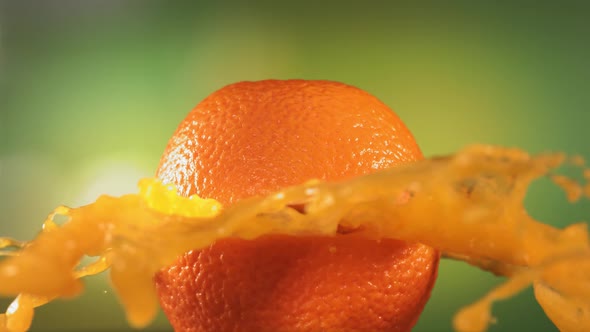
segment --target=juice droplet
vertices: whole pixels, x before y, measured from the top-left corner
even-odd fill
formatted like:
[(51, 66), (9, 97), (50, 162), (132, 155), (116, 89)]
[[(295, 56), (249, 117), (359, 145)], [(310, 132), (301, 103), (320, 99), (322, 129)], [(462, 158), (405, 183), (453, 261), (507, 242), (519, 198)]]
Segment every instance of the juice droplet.
[(562, 188), (562, 190), (566, 193), (568, 201), (571, 203), (577, 202), (582, 196), (583, 192), (583, 188), (579, 183), (574, 180), (562, 175), (552, 175), (551, 178), (554, 183)]

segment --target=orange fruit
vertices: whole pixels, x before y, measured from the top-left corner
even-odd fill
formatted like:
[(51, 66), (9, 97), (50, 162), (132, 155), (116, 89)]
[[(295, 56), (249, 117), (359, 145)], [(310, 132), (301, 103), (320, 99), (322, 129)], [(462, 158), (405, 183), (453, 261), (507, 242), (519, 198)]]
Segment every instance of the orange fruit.
[[(271, 235), (254, 240), (227, 239), (218, 241), (206, 249), (187, 252), (173, 265), (159, 272), (155, 278), (162, 308), (176, 331), (409, 331), (413, 327), (430, 295), (437, 273), (439, 255), (435, 250), (424, 245), (393, 240), (374, 241), (349, 234), (340, 234), (334, 237), (302, 237)], [(397, 115), (375, 97), (355, 87), (330, 81), (268, 80), (232, 84), (213, 93), (194, 108), (180, 125), (169, 142), (157, 171), (157, 177), (178, 187), (182, 195), (197, 194), (204, 198), (214, 198), (227, 205), (250, 196), (268, 194), (287, 186), (300, 184), (313, 178), (334, 182), (421, 159), (422, 155), (412, 135)]]

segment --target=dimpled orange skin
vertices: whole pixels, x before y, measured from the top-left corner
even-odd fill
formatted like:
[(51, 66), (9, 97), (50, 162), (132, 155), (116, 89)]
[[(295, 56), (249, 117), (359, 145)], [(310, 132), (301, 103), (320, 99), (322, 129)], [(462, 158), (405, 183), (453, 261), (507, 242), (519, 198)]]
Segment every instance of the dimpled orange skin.
[[(334, 237), (299, 237), (271, 235), (250, 241), (235, 239), (220, 240), (204, 250), (187, 252), (173, 265), (159, 272), (154, 279), (162, 308), (176, 331), (411, 331), (427, 301), (436, 278), (439, 256), (435, 250), (426, 246), (393, 240), (375, 241), (348, 234)], [(342, 180), (420, 159), (422, 155), (412, 135), (401, 121), (387, 106), (371, 95), (354, 87), (330, 81), (269, 80), (231, 84), (213, 93), (199, 104), (180, 125), (167, 146), (157, 172), (158, 177), (177, 186), (182, 195), (197, 194), (204, 198), (214, 198), (227, 205), (250, 196), (267, 194), (287, 186), (300, 184), (313, 178), (331, 181)]]

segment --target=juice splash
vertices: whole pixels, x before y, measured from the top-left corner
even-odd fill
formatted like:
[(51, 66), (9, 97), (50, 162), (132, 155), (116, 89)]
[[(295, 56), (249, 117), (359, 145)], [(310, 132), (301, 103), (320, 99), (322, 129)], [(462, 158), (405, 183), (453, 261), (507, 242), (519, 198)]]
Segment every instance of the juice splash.
[[(481, 145), (469, 147), (452, 156), (432, 158), (338, 183), (314, 181), (288, 188), (269, 196), (247, 199), (225, 208), (213, 200), (179, 197), (172, 186), (166, 186), (153, 179), (141, 180), (139, 193), (117, 197), (102, 196), (95, 203), (75, 209), (59, 207), (45, 221), (42, 232), (31, 242), (23, 243), (9, 239), (0, 239), (6, 258), (0, 262), (0, 296), (18, 296), (4, 315), (0, 315), (0, 331), (26, 331), (30, 326), (34, 308), (54, 299), (75, 296), (83, 290), (80, 278), (109, 269), (112, 284), (124, 307), (131, 326), (142, 327), (149, 323), (156, 313), (158, 303), (152, 279), (154, 274), (186, 251), (202, 248), (222, 238), (233, 237), (252, 239), (268, 234), (344, 236), (362, 236), (374, 239), (389, 238), (422, 243), (440, 250), (444, 257), (462, 260), (496, 274), (508, 277), (507, 281), (480, 300), (460, 311), (454, 319), (454, 327), (459, 332), (485, 331), (492, 320), (491, 307), (493, 302), (510, 297), (533, 284), (536, 298), (549, 317), (561, 331), (590, 331), (590, 245), (586, 223), (574, 224), (562, 230), (534, 220), (522, 206), (527, 190), (533, 180), (546, 176), (565, 189), (571, 201), (590, 196), (589, 184), (581, 185), (551, 172), (567, 160), (563, 154), (530, 155), (520, 150)], [(80, 267), (80, 260), (86, 256), (98, 256), (94, 263)], [(70, 219), (60, 227), (53, 220), (59, 214)], [(569, 162), (583, 169), (584, 161), (574, 157)], [(584, 170), (584, 177), (588, 181), (588, 170)]]

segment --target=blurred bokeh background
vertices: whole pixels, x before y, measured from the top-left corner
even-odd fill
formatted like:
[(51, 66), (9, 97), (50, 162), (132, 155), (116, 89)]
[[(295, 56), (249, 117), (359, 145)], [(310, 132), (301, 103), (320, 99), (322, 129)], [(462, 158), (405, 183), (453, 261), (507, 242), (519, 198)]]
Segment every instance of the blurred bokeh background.
[[(0, 15), (0, 234), (27, 240), (35, 235), (48, 212), (60, 204), (75, 206), (91, 202), (100, 194), (134, 192), (137, 179), (153, 175), (164, 146), (178, 123), (203, 97), (230, 82), (271, 78), (331, 79), (355, 85), (377, 96), (397, 112), (413, 132), (426, 155), (445, 154), (476, 142), (517, 146), (533, 152), (559, 150), (590, 157), (590, 33), (589, 6), (562, 2), (551, 5), (534, 5), (432, 2), (362, 1), (352, 5), (337, 1), (300, 1), (285, 5), (272, 1), (243, 4), (100, 0), (94, 1), (1, 1)], [(60, 302), (38, 309), (32, 331), (122, 331), (129, 328), (105, 275), (88, 279), (86, 293), (77, 300)], [(452, 313), (479, 297), (502, 280), (461, 263), (444, 261), (432, 297), (415, 331), (450, 331)], [(557, 331), (536, 303), (530, 291), (493, 307), (498, 320), (490, 331)], [(561, 193), (542, 181), (532, 188), (527, 204), (534, 216), (560, 226), (590, 217), (588, 202), (570, 206)], [(147, 331), (171, 330), (162, 314)], [(10, 301), (1, 299), (1, 312)]]

